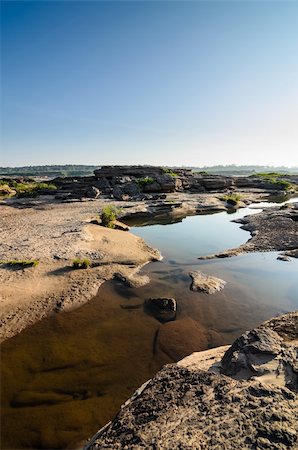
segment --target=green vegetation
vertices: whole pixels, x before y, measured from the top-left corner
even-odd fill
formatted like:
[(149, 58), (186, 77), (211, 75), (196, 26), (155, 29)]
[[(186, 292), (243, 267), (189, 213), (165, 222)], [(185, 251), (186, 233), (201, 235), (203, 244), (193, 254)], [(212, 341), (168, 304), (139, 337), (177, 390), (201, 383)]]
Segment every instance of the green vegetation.
[(3, 260), (5, 261), (0, 261), (0, 264), (7, 265), (7, 266), (24, 268), (31, 267), (36, 267), (39, 263), (39, 261), (37, 260), (6, 260), (8, 261)]
[(171, 170), (173, 169), (166, 168), (162, 168), (163, 172), (168, 175), (172, 177), (175, 177), (180, 176), (175, 172)]
[(143, 186), (149, 184), (151, 184), (155, 182), (155, 179), (151, 177), (145, 177), (143, 178), (138, 178), (136, 181), (138, 185), (142, 187)]
[(235, 194), (231, 194), (221, 197), (220, 196), (220, 200), (226, 201), (229, 205), (234, 206), (236, 206), (241, 199), (241, 195), (236, 193)]
[(49, 183), (37, 182), (31, 180), (29, 181), (17, 182), (19, 181), (13, 180), (0, 180), (0, 184), (3, 188), (7, 187), (16, 192), (10, 195), (16, 195), (19, 197), (35, 197), (40, 194), (41, 191), (46, 190), (56, 190), (57, 188), (53, 183)]
[(73, 268), (78, 269), (87, 269), (90, 265), (91, 264), (89, 259), (85, 258), (86, 259), (81, 259), (78, 258), (74, 259), (72, 264)]
[(112, 205), (108, 205), (103, 208), (100, 216), (102, 223), (102, 225), (108, 228), (114, 228), (114, 223), (113, 223), (119, 216), (121, 212), (121, 209), (116, 207)]
[(282, 179), (285, 175), (285, 174), (278, 172), (261, 172), (263, 173), (258, 173), (255, 175), (261, 178), (265, 181), (278, 187), (282, 189), (287, 190), (295, 189), (296, 186), (292, 183), (286, 180)]

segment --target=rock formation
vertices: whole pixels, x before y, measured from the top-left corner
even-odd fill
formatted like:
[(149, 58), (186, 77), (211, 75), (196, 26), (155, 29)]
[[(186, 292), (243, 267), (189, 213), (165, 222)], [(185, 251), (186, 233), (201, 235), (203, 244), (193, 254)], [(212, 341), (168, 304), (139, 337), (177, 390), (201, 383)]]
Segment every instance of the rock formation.
[(85, 449), (128, 449), (135, 450), (148, 448), (165, 449), (269, 449), (297, 449), (297, 428), (298, 412), (297, 389), (297, 359), (298, 311), (268, 321), (237, 339), (220, 360), (225, 347), (191, 355), (177, 364), (167, 365), (151, 380), (147, 382), (125, 403), (116, 417), (93, 437)]

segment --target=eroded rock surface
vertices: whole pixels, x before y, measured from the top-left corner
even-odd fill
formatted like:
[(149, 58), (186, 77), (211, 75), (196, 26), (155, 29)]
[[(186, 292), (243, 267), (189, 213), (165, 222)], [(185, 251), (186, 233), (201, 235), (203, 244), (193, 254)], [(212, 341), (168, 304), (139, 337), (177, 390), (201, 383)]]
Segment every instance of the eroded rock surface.
[[(197, 449), (201, 450), (218, 449), (234, 450), (239, 449), (297, 449), (297, 429), (298, 413), (297, 384), (297, 363), (298, 311), (278, 317), (266, 322), (256, 329), (244, 334), (229, 348), (224, 347), (194, 354), (175, 364), (165, 366), (153, 379), (143, 385), (123, 406), (115, 419), (96, 434), (85, 448), (89, 450), (102, 449)], [(281, 371), (285, 382), (281, 384), (279, 378)]]
[(296, 428), (297, 422), (297, 406), (295, 395), (287, 389), (277, 387), (265, 386), (258, 382), (241, 382), (222, 376), (202, 371), (192, 371), (173, 364), (161, 370), (152, 381), (148, 383), (139, 397), (125, 405), (114, 420), (97, 438), (88, 448), (93, 449), (206, 449), (282, 449), (295, 448), (297, 441)]

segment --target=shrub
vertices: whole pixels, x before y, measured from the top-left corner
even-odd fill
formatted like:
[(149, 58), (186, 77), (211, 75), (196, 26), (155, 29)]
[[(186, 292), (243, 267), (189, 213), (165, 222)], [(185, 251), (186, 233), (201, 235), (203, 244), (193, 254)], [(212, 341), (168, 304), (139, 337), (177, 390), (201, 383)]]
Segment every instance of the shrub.
[(37, 260), (8, 260), (6, 261), (0, 261), (0, 264), (9, 265), (7, 266), (16, 267), (20, 267), (24, 268), (29, 267), (36, 267), (39, 263), (39, 261)]
[(155, 182), (155, 179), (151, 177), (145, 177), (143, 178), (138, 178), (136, 181), (138, 185), (142, 187), (143, 186), (147, 184), (151, 184)]
[(87, 269), (90, 265), (91, 264), (89, 259), (85, 258), (86, 259), (82, 259), (76, 258), (73, 262), (72, 264), (73, 268), (78, 269)]
[(11, 179), (13, 180), (8, 180), (6, 181), (0, 180), (0, 185), (7, 185), (12, 189), (16, 191), (16, 195), (19, 197), (35, 197), (43, 190), (55, 190), (58, 188), (52, 183), (47, 183), (31, 181), (18, 182), (18, 181)]
[(261, 178), (266, 182), (281, 188), (282, 189), (287, 190), (294, 189), (295, 191), (296, 186), (292, 183), (286, 180), (282, 179), (286, 174), (275, 172), (270, 172), (266, 173), (258, 173), (255, 175)]
[(166, 168), (162, 168), (163, 172), (168, 175), (172, 177), (176, 177), (179, 175), (173, 171), (171, 170), (173, 169)]
[(108, 205), (103, 208), (100, 216), (102, 223), (103, 226), (110, 228), (114, 228), (114, 224), (113, 222), (118, 218), (121, 211), (122, 210), (112, 205)]
[(230, 194), (220, 198), (221, 200), (225, 201), (230, 205), (235, 206), (240, 200), (242, 195), (234, 193), (236, 194)]

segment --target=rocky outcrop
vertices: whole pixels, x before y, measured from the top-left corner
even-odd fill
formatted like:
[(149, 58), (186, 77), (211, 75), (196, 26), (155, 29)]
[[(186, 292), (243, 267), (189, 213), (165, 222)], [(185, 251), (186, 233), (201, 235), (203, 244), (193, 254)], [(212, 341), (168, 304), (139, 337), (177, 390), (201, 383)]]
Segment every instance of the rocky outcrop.
[(208, 294), (212, 294), (219, 291), (223, 289), (226, 283), (225, 281), (219, 278), (212, 276), (207, 275), (199, 271), (193, 271), (189, 273), (189, 274), (192, 279), (192, 283), (191, 284), (190, 289), (194, 291), (200, 291), (204, 292)]
[(123, 406), (113, 421), (108, 424), (93, 437), (85, 449), (129, 449), (136, 450), (145, 448), (168, 449), (260, 449), (297, 449), (297, 422), (298, 418), (297, 383), (297, 363), (298, 311), (270, 320), (254, 330), (241, 336), (225, 353), (223, 359), (217, 360), (227, 348), (223, 347), (192, 355), (177, 364), (167, 365), (151, 380), (145, 383)]
[(44, 189), (39, 192), (43, 195), (53, 195), (61, 201), (67, 201), (88, 199), (92, 200), (101, 195), (123, 201), (134, 199), (139, 200), (147, 200), (147, 195), (178, 192), (193, 193), (220, 192), (233, 191), (239, 189), (254, 189), (267, 192), (283, 191), (293, 184), (297, 183), (297, 176), (286, 175), (273, 178), (261, 176), (238, 177), (210, 174), (203, 172), (194, 172), (190, 169), (178, 168), (173, 169), (155, 166), (102, 166), (94, 171), (94, 176), (78, 177), (58, 177), (51, 181), (58, 187), (56, 191)]
[(251, 379), (256, 377), (261, 381), (287, 387), (293, 391), (298, 392), (298, 313), (290, 313), (285, 316), (274, 319), (249, 332), (245, 333), (235, 341), (225, 354), (221, 362), (221, 373), (237, 378), (244, 379)]

